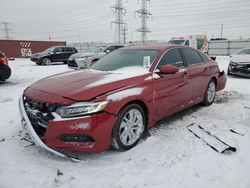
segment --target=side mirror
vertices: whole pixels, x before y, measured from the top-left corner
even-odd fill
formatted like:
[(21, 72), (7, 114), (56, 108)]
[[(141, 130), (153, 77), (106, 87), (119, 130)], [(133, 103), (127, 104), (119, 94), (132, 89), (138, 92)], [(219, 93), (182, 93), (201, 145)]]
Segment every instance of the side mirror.
[(179, 68), (175, 66), (171, 65), (165, 65), (161, 67), (160, 70), (160, 74), (176, 74), (179, 70)]
[(210, 58), (215, 61), (216, 61), (216, 56), (211, 56)]

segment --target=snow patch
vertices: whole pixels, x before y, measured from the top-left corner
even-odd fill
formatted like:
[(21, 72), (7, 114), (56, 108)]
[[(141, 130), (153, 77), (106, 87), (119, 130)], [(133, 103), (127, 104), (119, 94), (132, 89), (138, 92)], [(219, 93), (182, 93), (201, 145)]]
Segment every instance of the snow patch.
[(86, 123), (78, 123), (80, 124), (70, 126), (70, 129), (74, 130), (85, 129), (90, 129), (90, 125), (87, 121)]
[(114, 101), (118, 101), (124, 98), (131, 96), (135, 96), (140, 95), (143, 91), (144, 88), (133, 88), (129, 89), (123, 90), (113, 94), (109, 95), (107, 99), (110, 100)]
[(86, 86), (87, 87), (93, 87), (105, 84), (116, 81), (130, 78), (142, 75), (149, 73), (149, 70), (146, 68), (138, 66), (130, 66), (132, 67), (127, 67), (115, 70), (116, 71), (104, 71), (110, 74), (105, 75), (102, 79), (101, 79), (93, 83)]
[(4, 103), (13, 101), (13, 99), (11, 98), (1, 98), (0, 101), (0, 103)]

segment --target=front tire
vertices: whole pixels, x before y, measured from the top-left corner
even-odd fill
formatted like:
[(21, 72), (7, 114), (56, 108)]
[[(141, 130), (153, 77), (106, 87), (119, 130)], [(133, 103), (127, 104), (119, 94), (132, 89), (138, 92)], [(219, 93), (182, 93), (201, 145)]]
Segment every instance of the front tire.
[(43, 65), (50, 65), (51, 63), (51, 59), (50, 59), (46, 57), (44, 58), (43, 59)]
[(214, 102), (216, 91), (216, 84), (214, 80), (212, 79), (211, 79), (208, 84), (204, 97), (203, 105), (205, 106), (209, 106), (210, 105)]
[(128, 150), (134, 147), (139, 141), (145, 129), (145, 125), (146, 119), (144, 111), (140, 105), (136, 104), (130, 104), (122, 109), (119, 113), (118, 116), (117, 121), (112, 131), (111, 144), (112, 147), (117, 150), (124, 151)]

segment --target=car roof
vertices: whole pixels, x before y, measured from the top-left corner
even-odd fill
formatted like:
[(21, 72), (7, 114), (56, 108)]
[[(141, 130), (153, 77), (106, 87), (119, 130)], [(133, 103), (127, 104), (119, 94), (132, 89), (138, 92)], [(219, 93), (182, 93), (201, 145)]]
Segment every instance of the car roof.
[[(121, 50), (128, 49), (139, 49), (154, 50), (164, 51), (170, 49), (170, 48), (179, 47), (184, 47), (183, 45), (179, 45), (167, 44), (135, 44), (137, 45), (133, 45), (127, 46), (121, 49)], [(187, 47), (186, 45), (185, 47)]]
[(56, 48), (61, 47), (66, 48), (67, 47), (74, 48), (76, 47), (68, 46), (50, 46)]

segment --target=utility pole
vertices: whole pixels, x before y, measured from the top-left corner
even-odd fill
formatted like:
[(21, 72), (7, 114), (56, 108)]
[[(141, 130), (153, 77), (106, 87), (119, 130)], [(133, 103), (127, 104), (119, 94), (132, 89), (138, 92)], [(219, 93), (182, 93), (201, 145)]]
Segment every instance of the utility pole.
[(221, 39), (223, 35), (223, 23), (221, 26)]
[(149, 19), (152, 15), (147, 8), (147, 3), (151, 1), (149, 0), (141, 0), (141, 9), (137, 10), (136, 12), (139, 16), (141, 19), (141, 29), (140, 27), (137, 31), (141, 33), (141, 39), (142, 43), (145, 43), (147, 39), (147, 33), (148, 33), (152, 32), (147, 28), (147, 19)]
[(4, 29), (3, 27), (2, 31), (3, 30), (5, 34), (5, 39), (8, 40), (10, 39), (10, 37), (9, 33), (11, 29), (9, 27), (11, 23), (7, 22), (3, 22)]
[(124, 25), (122, 34), (123, 36), (123, 40), (124, 44), (126, 44), (127, 34), (127, 30), (128, 30)]
[(112, 6), (111, 7), (112, 10), (115, 15), (116, 19), (116, 20), (111, 22), (111, 24), (115, 24), (116, 25), (114, 38), (116, 42), (121, 43), (122, 26), (126, 24), (123, 20), (123, 15), (125, 15), (127, 10), (123, 7), (122, 2), (122, 0), (116, 0), (116, 5)]

